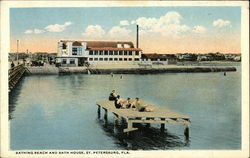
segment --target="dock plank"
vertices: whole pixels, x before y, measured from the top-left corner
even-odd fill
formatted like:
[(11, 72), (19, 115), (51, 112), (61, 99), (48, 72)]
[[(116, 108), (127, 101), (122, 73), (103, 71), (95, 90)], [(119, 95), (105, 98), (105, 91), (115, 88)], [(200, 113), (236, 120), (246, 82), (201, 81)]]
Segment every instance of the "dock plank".
[(150, 118), (148, 117), (157, 118), (161, 118), (186, 119), (190, 119), (189, 117), (183, 114), (178, 113), (173, 111), (166, 108), (163, 108), (152, 104), (143, 100), (140, 100), (142, 104), (144, 104), (152, 106), (154, 109), (154, 111), (150, 112), (143, 112), (135, 111), (130, 108), (131, 109), (116, 109), (114, 105), (114, 101), (110, 101), (105, 100), (101, 101), (98, 101), (96, 104), (110, 111), (119, 115), (120, 116), (127, 118), (144, 117)]

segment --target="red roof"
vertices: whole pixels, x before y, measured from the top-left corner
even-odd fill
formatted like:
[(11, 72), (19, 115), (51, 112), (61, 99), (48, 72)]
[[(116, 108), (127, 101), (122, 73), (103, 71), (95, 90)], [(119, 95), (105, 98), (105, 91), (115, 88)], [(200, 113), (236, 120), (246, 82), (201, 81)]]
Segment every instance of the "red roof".
[(81, 43), (77, 41), (75, 41), (75, 43), (74, 41), (72, 45), (75, 46), (81, 46)]
[[(80, 46), (82, 42), (86, 42), (87, 44), (87, 49), (96, 50), (112, 50), (110, 49), (115, 50), (140, 50), (142, 49), (135, 48), (133, 43), (129, 41), (82, 41), (66, 40), (60, 40), (60, 41), (65, 43), (68, 42), (73, 42), (73, 46)], [(122, 45), (126, 44), (130, 46), (130, 48), (117, 48), (117, 44), (121, 44)]]
[(119, 41), (121, 42), (117, 41), (118, 42), (110, 41), (87, 41), (87, 47), (90, 48), (117, 48), (117, 44), (122, 44), (122, 45), (126, 44), (130, 46), (130, 48), (134, 48), (134, 46), (132, 42), (126, 42), (122, 41), (124, 42)]
[(130, 51), (143, 51), (141, 49), (137, 48), (120, 48), (106, 47), (103, 47), (99, 48), (89, 48), (89, 50), (111, 50), (112, 51), (113, 50), (114, 51), (124, 50), (127, 51), (125, 50)]

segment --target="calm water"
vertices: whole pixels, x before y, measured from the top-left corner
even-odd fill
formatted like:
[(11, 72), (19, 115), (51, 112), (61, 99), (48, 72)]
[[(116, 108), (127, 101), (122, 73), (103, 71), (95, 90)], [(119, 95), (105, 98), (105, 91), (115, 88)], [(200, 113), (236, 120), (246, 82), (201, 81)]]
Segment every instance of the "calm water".
[[(10, 148), (15, 150), (24, 149), (63, 149), (96, 150), (100, 149), (104, 150), (123, 149), (137, 150), (142, 149), (148, 150), (161, 149), (182, 149), (186, 150), (191, 149), (241, 149), (241, 90), (240, 71), (236, 72), (228, 72), (226, 77), (221, 73), (181, 73), (150, 75), (123, 75), (122, 80), (119, 75), (115, 75), (113, 78), (109, 75), (90, 75), (46, 76), (29, 76), (24, 78), (10, 96)], [(96, 100), (105, 100), (112, 89), (116, 89), (122, 97), (139, 97), (160, 106), (165, 107), (190, 116), (192, 122), (190, 128), (190, 139), (185, 141), (182, 125), (166, 125), (167, 130), (163, 133), (160, 132), (160, 125), (151, 125), (150, 129), (143, 125), (138, 125), (140, 130), (134, 132), (129, 136), (122, 133), (123, 125), (114, 129), (113, 122), (113, 115), (109, 112), (108, 122), (103, 121), (103, 115), (99, 120), (97, 117), (97, 111)]]

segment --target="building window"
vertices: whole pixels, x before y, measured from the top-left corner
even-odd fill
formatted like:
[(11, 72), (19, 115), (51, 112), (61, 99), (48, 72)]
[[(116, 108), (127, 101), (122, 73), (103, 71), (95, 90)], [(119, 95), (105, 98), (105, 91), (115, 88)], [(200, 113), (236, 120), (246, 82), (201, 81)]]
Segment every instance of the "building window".
[(77, 55), (77, 48), (75, 47), (76, 48), (72, 48), (72, 55)]
[(104, 58), (104, 61), (108, 61), (108, 58)]
[(67, 47), (67, 46), (64, 42), (63, 44), (63, 49), (66, 49)]
[(124, 51), (124, 55), (128, 55), (128, 52), (126, 51)]
[(78, 47), (78, 55), (82, 55), (82, 48), (80, 47)]
[(113, 51), (109, 51), (109, 55), (113, 55)]
[(139, 58), (135, 58), (135, 61), (139, 61)]
[(70, 64), (75, 64), (75, 59), (70, 59)]
[(113, 61), (113, 58), (109, 58), (109, 61)]
[(129, 51), (129, 55), (132, 55), (132, 51)]
[(119, 58), (119, 61), (122, 61), (122, 58)]
[(103, 61), (103, 58), (99, 58), (99, 61)]
[(129, 61), (132, 61), (132, 58), (129, 58)]
[(114, 55), (118, 55), (118, 51), (114, 51)]
[(99, 55), (103, 55), (103, 51), (101, 49), (99, 52)]
[(124, 57), (124, 61), (127, 61), (129, 59), (125, 58)]
[(82, 48), (80, 47), (73, 47), (72, 50), (72, 55), (82, 55)]
[(67, 63), (67, 59), (62, 59), (62, 64), (66, 64)]
[(119, 51), (119, 55), (123, 55), (123, 52), (121, 51)]
[(96, 49), (94, 52), (94, 55), (98, 55), (98, 51)]
[(117, 48), (123, 48), (122, 44), (117, 44)]
[(135, 55), (139, 55), (139, 51), (137, 51), (136, 50)]
[(93, 55), (93, 51), (91, 49), (89, 52), (89, 55)]
[(89, 61), (93, 61), (93, 58), (89, 58)]
[(106, 51), (105, 50), (104, 55), (108, 55), (108, 51)]
[(94, 58), (94, 61), (98, 61), (98, 58)]
[(118, 58), (114, 58), (114, 61), (118, 61)]

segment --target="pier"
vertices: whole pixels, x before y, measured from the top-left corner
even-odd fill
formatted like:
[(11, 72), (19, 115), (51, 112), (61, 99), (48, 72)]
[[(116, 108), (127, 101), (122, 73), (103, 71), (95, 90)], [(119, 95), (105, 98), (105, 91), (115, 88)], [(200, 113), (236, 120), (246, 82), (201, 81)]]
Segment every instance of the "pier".
[(104, 120), (108, 121), (107, 120), (108, 116), (108, 111), (114, 114), (115, 125), (119, 118), (126, 120), (127, 124), (127, 128), (122, 130), (124, 131), (122, 132), (129, 132), (134, 131), (139, 129), (134, 127), (133, 126), (134, 123), (146, 123), (149, 127), (151, 123), (161, 124), (161, 131), (165, 131), (165, 124), (179, 124), (184, 125), (184, 134), (187, 139), (189, 138), (189, 131), (190, 119), (188, 116), (169, 110), (170, 109), (160, 107), (149, 103), (143, 100), (140, 100), (142, 104), (146, 104), (149, 105), (154, 108), (154, 111), (150, 112), (143, 112), (135, 111), (130, 108), (131, 109), (119, 109), (115, 108), (114, 103), (114, 101), (99, 101), (95, 104), (98, 106), (98, 116), (100, 119), (101, 111), (101, 107), (104, 111)]
[(26, 72), (30, 72), (29, 71), (24, 65), (25, 64), (21, 64), (19, 65), (14, 67), (10, 69), (9, 70), (9, 93), (16, 85)]

